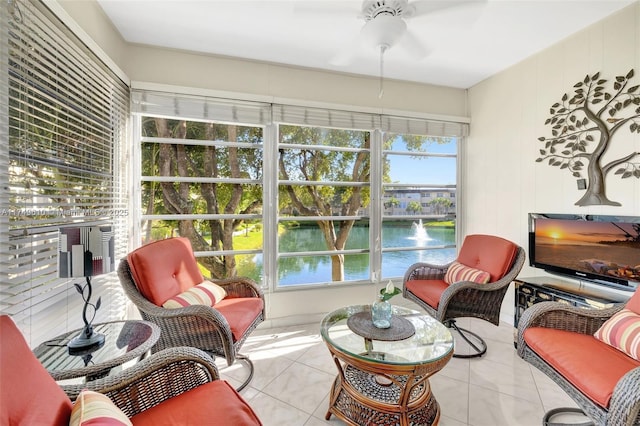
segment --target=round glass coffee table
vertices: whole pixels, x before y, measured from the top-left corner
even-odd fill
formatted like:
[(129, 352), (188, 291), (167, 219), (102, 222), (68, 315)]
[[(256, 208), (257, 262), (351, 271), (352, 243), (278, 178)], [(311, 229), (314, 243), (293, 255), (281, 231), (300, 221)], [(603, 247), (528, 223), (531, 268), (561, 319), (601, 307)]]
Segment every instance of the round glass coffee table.
[(69, 341), (80, 333), (81, 329), (71, 331), (44, 342), (32, 351), (55, 380), (63, 380), (82, 377), (91, 380), (108, 375), (112, 368), (142, 356), (156, 343), (160, 335), (160, 330), (157, 325), (146, 321), (135, 320), (99, 323), (94, 325), (94, 331), (105, 335), (105, 343), (97, 349), (77, 354), (70, 354), (67, 347)]
[[(356, 305), (338, 309), (326, 315), (321, 324), (321, 334), (330, 351), (338, 370), (330, 395), (329, 408), (325, 417), (328, 421), (332, 414), (351, 425), (380, 424), (417, 425), (430, 425), (439, 423), (440, 408), (431, 391), (428, 378), (443, 368), (453, 355), (453, 339), (448, 329), (432, 317), (404, 307), (393, 306), (393, 315), (416, 331), (409, 337), (403, 339), (405, 329), (398, 329), (399, 340), (395, 340), (393, 327), (378, 333), (371, 328), (372, 335), (362, 328), (362, 322), (370, 313), (371, 305)], [(359, 321), (348, 321), (352, 316)]]

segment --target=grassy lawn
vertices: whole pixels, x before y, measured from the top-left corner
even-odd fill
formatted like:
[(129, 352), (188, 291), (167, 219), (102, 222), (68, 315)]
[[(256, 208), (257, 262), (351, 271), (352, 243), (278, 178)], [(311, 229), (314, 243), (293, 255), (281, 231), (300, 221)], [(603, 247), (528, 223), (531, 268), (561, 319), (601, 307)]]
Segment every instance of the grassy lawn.
[(455, 225), (454, 221), (450, 220), (452, 221), (441, 221), (427, 222), (424, 226), (431, 227), (454, 227)]
[(251, 227), (247, 232), (243, 229), (241, 233), (240, 232), (233, 237), (233, 245), (235, 250), (243, 250), (260, 248), (262, 246), (263, 238), (263, 234), (262, 227)]

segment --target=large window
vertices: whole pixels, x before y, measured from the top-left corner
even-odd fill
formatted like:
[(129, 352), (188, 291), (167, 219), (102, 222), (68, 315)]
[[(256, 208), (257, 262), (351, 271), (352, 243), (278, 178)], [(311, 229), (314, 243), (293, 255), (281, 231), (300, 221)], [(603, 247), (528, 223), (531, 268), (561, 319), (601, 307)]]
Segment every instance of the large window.
[(263, 197), (262, 185), (263, 129), (259, 127), (204, 121), (183, 120), (143, 116), (140, 121), (143, 135), (141, 140), (142, 176), (142, 243), (174, 236), (188, 237), (206, 275), (220, 278), (238, 275), (249, 276), (259, 280), (262, 273), (256, 260), (262, 255), (262, 219)]
[(371, 174), (370, 153), (370, 132), (290, 125), (279, 125), (278, 130), (278, 163), (279, 223), (282, 229), (278, 237), (278, 285), (283, 286), (364, 280), (369, 280), (369, 217), (365, 215), (365, 209), (370, 203), (370, 178)]
[(400, 278), (409, 264), (418, 261), (447, 262), (455, 257), (456, 238), (457, 148), (466, 131), (465, 124), (383, 116), (365, 113), (296, 106), (243, 102), (140, 90), (134, 90), (133, 97), (140, 146), (141, 192), (134, 201), (139, 202), (140, 228), (139, 243), (177, 235), (190, 238), (204, 273), (218, 279), (236, 275), (250, 276), (270, 290), (344, 284), (378, 282), (383, 279)]
[(456, 204), (457, 137), (429, 137), (403, 134), (388, 134), (384, 145), (383, 156), (384, 171), (383, 176), (382, 266), (382, 278), (402, 277), (408, 265), (417, 262), (427, 262), (439, 264), (447, 263), (455, 258), (456, 230)]
[[(82, 326), (82, 300), (72, 285), (75, 280), (58, 278), (58, 232), (60, 228), (82, 225), (110, 226), (115, 232), (115, 254), (117, 259), (126, 253), (126, 185), (122, 147), (127, 128), (129, 97), (128, 87), (110, 71), (39, 2), (14, 0), (1, 6), (0, 87), (0, 130), (3, 142), (0, 146), (0, 263), (0, 310), (13, 318), (33, 345), (65, 331)], [(94, 300), (102, 297), (102, 307), (97, 313), (96, 320), (123, 318), (125, 306), (124, 298), (115, 272), (94, 279)]]

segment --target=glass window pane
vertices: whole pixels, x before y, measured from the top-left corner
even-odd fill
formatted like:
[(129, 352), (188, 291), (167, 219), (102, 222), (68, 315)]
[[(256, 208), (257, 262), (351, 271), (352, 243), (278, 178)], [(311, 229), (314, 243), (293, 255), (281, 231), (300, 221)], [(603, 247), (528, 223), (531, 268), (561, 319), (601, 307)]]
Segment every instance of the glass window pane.
[[(286, 286), (305, 285), (314, 284), (324, 284), (337, 281), (332, 276), (332, 258), (328, 255), (314, 255), (310, 256), (303, 256), (280, 258), (278, 260), (278, 270), (279, 286)], [(369, 254), (358, 254), (352, 255), (348, 254), (344, 256), (344, 279), (340, 281), (356, 281), (369, 279)]]
[[(457, 138), (435, 138), (422, 136), (393, 134), (387, 136), (383, 157), (384, 167), (388, 172), (383, 183), (382, 270), (382, 279), (402, 277), (408, 266), (413, 263), (423, 261), (439, 264), (447, 263), (455, 258), (455, 236), (457, 156)], [(403, 247), (407, 250), (396, 250)]]
[(293, 144), (298, 145), (321, 146), (337, 147), (357, 149), (369, 149), (369, 132), (352, 130), (344, 130), (319, 127), (311, 127), (288, 125), (279, 125), (279, 131), (280, 135), (279, 140), (279, 144)]
[[(282, 222), (282, 226), (278, 236), (278, 247), (279, 253), (287, 253), (317, 251), (324, 251), (328, 250), (325, 240), (325, 232), (340, 234), (340, 221), (328, 221), (320, 227), (315, 221), (304, 221), (300, 222), (290, 221)], [(349, 230), (344, 250), (357, 249), (368, 249), (369, 245), (369, 229), (368, 222), (354, 224)]]
[[(318, 216), (327, 217), (322, 221), (282, 221), (283, 230), (278, 237), (279, 253), (308, 252), (331, 252), (354, 249), (369, 249), (369, 231), (368, 222), (354, 219), (342, 220), (331, 220), (334, 216), (351, 217), (365, 217), (369, 214), (371, 169), (370, 160), (370, 132), (330, 129), (330, 128), (281, 125), (279, 129), (278, 169), (279, 173), (279, 218), (288, 218)], [(278, 285), (292, 285), (369, 279), (369, 254), (361, 255), (326, 255), (279, 258), (278, 264), (280, 281)], [(364, 185), (350, 185), (353, 181)], [(359, 265), (364, 262), (366, 266), (362, 269)]]
[[(205, 275), (215, 278), (223, 278), (236, 275), (244, 267), (257, 277), (256, 255), (237, 254), (238, 250), (255, 250), (260, 253), (263, 245), (262, 226), (261, 221), (250, 217), (262, 214), (262, 183), (238, 183), (244, 180), (262, 180), (262, 128), (207, 122), (169, 119), (157, 117), (142, 117), (143, 136), (175, 139), (176, 143), (141, 142), (142, 157), (141, 172), (143, 178), (141, 199), (142, 214), (150, 219), (142, 221), (141, 231), (142, 243), (162, 238), (184, 236), (190, 239), (195, 252), (224, 251), (221, 255), (206, 257), (200, 260)], [(171, 220), (152, 219), (156, 215), (190, 215), (190, 218)], [(198, 215), (225, 215), (225, 219), (206, 219)], [(155, 181), (153, 177), (164, 178), (170, 177), (169, 181)], [(248, 259), (243, 266), (238, 259)], [(244, 143), (251, 143), (251, 147), (247, 148)]]
[(397, 277), (402, 277), (405, 273), (410, 265), (417, 262), (425, 262), (435, 264), (445, 264), (453, 261), (456, 257), (456, 247), (451, 248), (408, 251), (382, 252), (382, 275), (383, 279), (387, 279)]
[[(260, 149), (236, 147), (192, 145), (157, 143), (142, 143), (142, 149), (143, 165), (142, 176), (204, 177), (227, 178), (262, 179), (262, 151), (261, 146), (257, 145)], [(189, 165), (184, 164), (180, 167), (167, 167), (166, 162), (180, 159), (189, 160)], [(157, 160), (152, 163), (151, 159)]]
[[(164, 182), (142, 181), (142, 204), (144, 212), (152, 212), (144, 214), (237, 214), (241, 213), (248, 214), (260, 214), (262, 209), (261, 202), (256, 206), (256, 200), (262, 201), (262, 185), (179, 182)], [(186, 200), (185, 204), (176, 206), (171, 200)], [(237, 196), (241, 196), (239, 200), (235, 200)], [(231, 211), (231, 205), (235, 207)]]
[(432, 157), (426, 156), (414, 157), (406, 155), (399, 155), (385, 154), (384, 158), (388, 165), (389, 169), (389, 178), (391, 183), (413, 184), (450, 185), (455, 185), (456, 181), (456, 158), (444, 157)]

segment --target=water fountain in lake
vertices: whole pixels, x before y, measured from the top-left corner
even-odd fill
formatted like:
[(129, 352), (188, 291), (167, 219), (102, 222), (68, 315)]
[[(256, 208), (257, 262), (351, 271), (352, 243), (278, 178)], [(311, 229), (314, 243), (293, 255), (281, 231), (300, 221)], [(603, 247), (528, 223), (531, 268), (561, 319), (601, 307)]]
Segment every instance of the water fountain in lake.
[(414, 239), (418, 241), (426, 241), (431, 240), (431, 239), (428, 234), (426, 229), (424, 227), (421, 219), (419, 219), (418, 223), (412, 223), (412, 225), (413, 235), (411, 239)]

